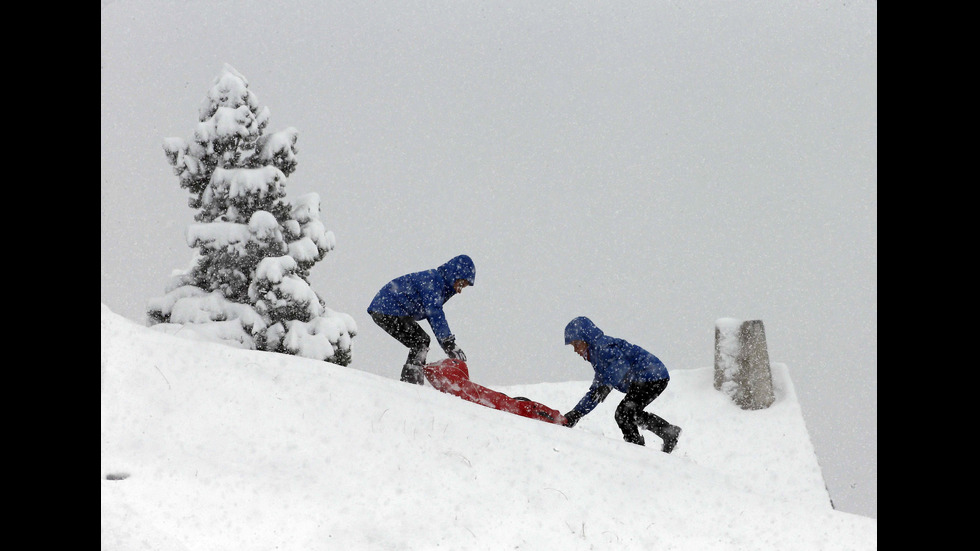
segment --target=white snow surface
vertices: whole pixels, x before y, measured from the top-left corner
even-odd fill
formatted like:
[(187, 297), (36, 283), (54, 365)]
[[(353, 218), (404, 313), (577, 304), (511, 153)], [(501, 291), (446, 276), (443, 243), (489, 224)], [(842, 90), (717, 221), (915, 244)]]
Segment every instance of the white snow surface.
[[(833, 510), (786, 364), (772, 364), (777, 401), (767, 410), (743, 411), (713, 387), (713, 367), (673, 371), (667, 391), (647, 408), (684, 429), (673, 454), (661, 453), (658, 437), (646, 432), (646, 448), (625, 443), (612, 415), (623, 394), (616, 392), (571, 429), (486, 408), (433, 389), (399, 382), (394, 365), (388, 377), (301, 357), (241, 349), (174, 333), (147, 328), (101, 306), (101, 548), (105, 550), (290, 550), (545, 549), (770, 550), (877, 550), (877, 519)], [(511, 396), (524, 396), (565, 413), (587, 390), (589, 380), (493, 388)], [(487, 368), (475, 361), (468, 366), (474, 383)]]

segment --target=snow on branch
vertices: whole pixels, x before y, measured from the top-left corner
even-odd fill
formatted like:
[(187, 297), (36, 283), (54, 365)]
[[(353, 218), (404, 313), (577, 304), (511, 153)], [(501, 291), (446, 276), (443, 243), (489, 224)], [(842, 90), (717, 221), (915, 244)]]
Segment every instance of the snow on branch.
[(253, 196), (264, 199), (270, 196), (276, 198), (284, 196), (284, 188), (286, 177), (280, 170), (273, 166), (263, 166), (256, 168), (236, 168), (232, 169), (216, 168), (212, 177), (211, 193), (217, 196), (222, 196), (230, 199), (249, 196)]

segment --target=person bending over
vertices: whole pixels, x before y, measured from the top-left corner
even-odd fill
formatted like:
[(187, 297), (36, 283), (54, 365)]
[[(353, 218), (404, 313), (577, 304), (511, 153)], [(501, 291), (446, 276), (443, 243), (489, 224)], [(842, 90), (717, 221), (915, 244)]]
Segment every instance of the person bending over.
[(572, 345), (575, 352), (592, 365), (595, 375), (591, 386), (576, 406), (565, 415), (567, 427), (572, 427), (606, 398), (613, 388), (626, 394), (615, 410), (615, 419), (623, 434), (625, 441), (643, 446), (645, 441), (638, 428), (650, 430), (663, 440), (662, 451), (670, 454), (677, 444), (681, 429), (653, 413), (643, 410), (664, 391), (670, 380), (668, 370), (659, 358), (642, 348), (624, 340), (605, 335), (589, 318), (579, 316), (569, 322), (565, 329), (565, 345)]
[(444, 303), (467, 287), (475, 284), (475, 265), (468, 255), (458, 255), (437, 268), (403, 275), (387, 283), (376, 295), (367, 310), (374, 322), (386, 332), (408, 348), (408, 356), (401, 372), (401, 381), (424, 385), (423, 370), (431, 339), (418, 322), (422, 320), (427, 320), (439, 344), (450, 358), (466, 361), (466, 356), (456, 343), (445, 316), (443, 309)]

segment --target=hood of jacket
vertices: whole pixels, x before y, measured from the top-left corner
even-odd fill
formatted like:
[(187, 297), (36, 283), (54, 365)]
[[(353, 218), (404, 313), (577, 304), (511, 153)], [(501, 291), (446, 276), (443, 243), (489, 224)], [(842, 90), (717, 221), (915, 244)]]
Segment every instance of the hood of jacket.
[(565, 345), (572, 344), (572, 341), (579, 340), (585, 341), (590, 347), (594, 346), (598, 340), (602, 338), (605, 334), (588, 318), (583, 316), (579, 316), (570, 321), (566, 326), (565, 331)]
[(474, 263), (470, 257), (466, 255), (458, 255), (437, 268), (437, 271), (450, 286), (458, 279), (465, 279), (471, 286), (475, 284), (475, 267)]

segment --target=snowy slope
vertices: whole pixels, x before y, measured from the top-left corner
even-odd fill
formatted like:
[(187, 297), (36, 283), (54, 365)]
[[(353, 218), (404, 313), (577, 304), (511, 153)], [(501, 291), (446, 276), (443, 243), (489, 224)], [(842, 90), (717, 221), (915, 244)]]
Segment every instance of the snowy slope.
[[(661, 454), (657, 437), (647, 434), (647, 448), (623, 443), (611, 413), (622, 394), (615, 393), (573, 430), (493, 410), (423, 387), (409, 385), (362, 371), (289, 356), (240, 350), (145, 329), (101, 306), (101, 549), (245, 550), (418, 549), (877, 549), (877, 520), (832, 510), (786, 367), (774, 365), (777, 401), (769, 410), (742, 412), (712, 387), (711, 368), (673, 372), (669, 389), (650, 408), (685, 430), (674, 454)], [(581, 396), (589, 381), (576, 381), (494, 389), (527, 397), (566, 412)], [(470, 376), (479, 383), (480, 364), (471, 361)]]

